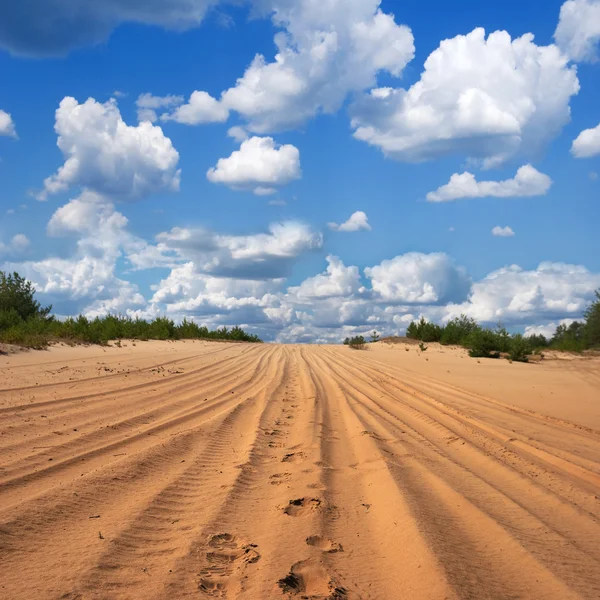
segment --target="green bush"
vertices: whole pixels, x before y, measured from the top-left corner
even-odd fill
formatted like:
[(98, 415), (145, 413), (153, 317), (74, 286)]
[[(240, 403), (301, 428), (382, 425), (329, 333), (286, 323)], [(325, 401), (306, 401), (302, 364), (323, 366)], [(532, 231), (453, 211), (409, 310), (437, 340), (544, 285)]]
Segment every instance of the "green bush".
[(512, 361), (521, 362), (528, 362), (528, 355), (531, 353), (532, 349), (527, 339), (520, 334), (516, 334), (512, 337), (511, 341), (509, 353), (509, 357)]
[(0, 272), (0, 342), (16, 344), (36, 348), (44, 347), (52, 340), (100, 344), (105, 344), (112, 340), (131, 339), (147, 340), (152, 339), (219, 339), (252, 342), (262, 342), (258, 336), (246, 333), (239, 325), (232, 328), (222, 327), (214, 331), (185, 319), (178, 326), (168, 317), (158, 317), (151, 321), (111, 314), (91, 320), (81, 315), (75, 318), (70, 317), (61, 322), (48, 315), (51, 307), (43, 308), (33, 297), (35, 290), (31, 284), (16, 273), (10, 276)]
[(44, 317), (48, 317), (52, 306), (42, 308), (39, 302), (34, 299), (35, 289), (30, 281), (25, 279), (15, 272), (11, 274), (0, 271), (0, 312), (10, 311), (13, 310), (24, 320), (37, 316)]
[(585, 329), (585, 341), (588, 348), (600, 348), (600, 289), (596, 293), (596, 299), (586, 311), (584, 316), (586, 320)]
[(420, 340), (424, 342), (439, 342), (442, 336), (443, 330), (439, 325), (426, 321), (423, 316), (418, 323), (412, 322), (407, 329), (406, 336), (409, 338)]
[(471, 333), (481, 329), (481, 328), (474, 319), (470, 318), (464, 314), (449, 321), (443, 329), (440, 342), (445, 345), (465, 345)]
[(344, 342), (345, 345), (349, 345), (353, 349), (358, 350), (362, 350), (366, 349), (366, 341), (363, 336), (356, 336), (351, 338), (347, 338)]
[(0, 332), (11, 328), (16, 327), (23, 323), (23, 320), (20, 316), (16, 309), (12, 307), (8, 309), (0, 310)]
[(500, 352), (498, 349), (498, 337), (495, 332), (487, 329), (481, 329), (472, 332), (467, 341), (467, 346), (469, 349), (469, 356), (473, 357), (494, 358), (500, 358)]

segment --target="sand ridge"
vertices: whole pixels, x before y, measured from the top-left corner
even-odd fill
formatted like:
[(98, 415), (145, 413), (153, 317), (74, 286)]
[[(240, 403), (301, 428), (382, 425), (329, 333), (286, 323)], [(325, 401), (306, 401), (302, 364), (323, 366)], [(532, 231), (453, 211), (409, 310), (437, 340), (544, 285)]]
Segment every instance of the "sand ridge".
[(323, 598), (327, 599), (599, 598), (600, 590), (600, 361), (522, 365), (469, 359), (459, 350), (377, 344), (362, 352), (334, 346), (290, 346), (192, 342), (126, 342), (119, 348), (68, 348), (0, 357), (0, 596), (11, 599)]

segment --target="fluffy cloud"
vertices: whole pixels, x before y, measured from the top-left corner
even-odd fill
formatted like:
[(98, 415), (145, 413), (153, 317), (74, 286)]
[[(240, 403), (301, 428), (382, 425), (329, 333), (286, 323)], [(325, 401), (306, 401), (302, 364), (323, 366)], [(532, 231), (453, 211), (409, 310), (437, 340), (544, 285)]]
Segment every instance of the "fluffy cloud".
[(156, 112), (158, 109), (181, 105), (184, 101), (183, 96), (169, 95), (162, 97), (154, 96), (149, 93), (144, 93), (139, 96), (136, 102), (138, 119), (140, 121), (149, 121), (153, 123), (158, 119)]
[(467, 302), (449, 306), (447, 310), (448, 317), (464, 313), (484, 323), (493, 324), (501, 321), (506, 324), (533, 323), (555, 319), (580, 317), (587, 305), (594, 298), (594, 290), (600, 287), (600, 274), (591, 273), (583, 266), (548, 262), (540, 264), (536, 270), (527, 271), (516, 265), (509, 266), (490, 273), (482, 280), (473, 284), (472, 292)]
[(10, 266), (32, 281), (45, 302), (51, 302), (57, 314), (76, 314), (80, 312), (93, 316), (111, 311), (126, 313), (146, 304), (136, 285), (116, 275), (117, 263), (130, 245), (134, 247), (141, 242), (126, 231), (127, 219), (117, 211), (108, 199), (86, 190), (82, 195), (56, 210), (47, 225), (48, 235), (55, 237), (73, 236), (76, 240), (75, 252), (68, 258), (50, 257), (37, 261), (26, 261)]
[(47, 229), (49, 235), (56, 237), (72, 234), (86, 234), (90, 236), (92, 242), (97, 243), (107, 241), (111, 247), (114, 241), (115, 233), (118, 238), (128, 222), (125, 216), (116, 211), (113, 204), (99, 195), (92, 192), (86, 191), (78, 198), (72, 200), (55, 211), (48, 224)]
[(17, 234), (6, 244), (0, 241), (0, 256), (7, 255), (19, 255), (25, 252), (29, 249), (30, 245), (30, 240), (23, 234)]
[(492, 229), (492, 235), (498, 237), (511, 237), (515, 236), (515, 234), (511, 227), (507, 226), (504, 227), (496, 226)]
[(233, 126), (227, 130), (227, 135), (232, 138), (239, 143), (243, 142), (249, 137), (247, 131), (243, 127), (239, 126)]
[(364, 269), (365, 274), (371, 281), (372, 290), (383, 300), (390, 303), (417, 304), (441, 304), (454, 301), (458, 301), (465, 298), (470, 288), (471, 282), (464, 269), (457, 267), (447, 255), (443, 253), (424, 254), (415, 252), (411, 252), (382, 262), (376, 266)]
[(233, 189), (240, 190), (252, 190), (255, 194), (262, 195), (274, 193), (277, 187), (281, 186), (301, 177), (300, 158), (298, 149), (292, 145), (277, 145), (271, 137), (253, 137), (242, 142), (239, 150), (235, 151), (227, 158), (220, 158), (216, 166), (208, 170), (207, 177), (212, 183), (222, 183)]
[(135, 200), (154, 192), (165, 190), (177, 190), (179, 186), (180, 172), (177, 168), (179, 157), (169, 138), (165, 137), (161, 128), (144, 121), (136, 127), (125, 125), (114, 99), (102, 104), (91, 98), (81, 105), (74, 98), (65, 97), (57, 110), (55, 129), (58, 135), (57, 144), (66, 158), (65, 162), (56, 173), (44, 181), (44, 189), (37, 198), (44, 200), (48, 195), (64, 191), (73, 186), (83, 186), (95, 192), (123, 200)]
[(166, 113), (161, 116), (161, 120), (173, 120), (177, 122), (189, 125), (195, 125), (214, 122), (225, 122), (229, 116), (229, 110), (220, 102), (204, 91), (194, 91), (191, 95), (188, 103), (179, 106), (171, 113)]
[(478, 182), (473, 174), (468, 172), (452, 175), (448, 184), (442, 186), (435, 191), (427, 194), (427, 201), (432, 202), (441, 202), (450, 201), (462, 198), (507, 197), (523, 197), (545, 195), (553, 183), (550, 177), (538, 171), (529, 164), (519, 168), (514, 178), (503, 181), (486, 181)]
[(191, 229), (177, 228), (158, 235), (159, 249), (173, 251), (183, 260), (193, 261), (197, 272), (216, 276), (254, 280), (277, 279), (288, 275), (291, 267), (299, 255), (322, 247), (322, 235), (303, 223), (293, 221), (271, 224), (268, 232), (249, 235), (228, 235), (220, 234), (203, 229)]
[[(514, 265), (502, 268), (473, 283), (467, 274), (445, 254), (407, 253), (364, 269), (365, 285), (359, 268), (330, 255), (325, 270), (290, 287), (286, 280), (300, 256), (322, 247), (322, 236), (299, 222), (274, 223), (267, 232), (248, 235), (230, 235), (203, 229), (176, 228), (157, 236), (156, 245), (146, 242), (129, 232), (127, 220), (108, 198), (88, 190), (55, 211), (47, 226), (49, 235), (75, 239), (75, 249), (68, 258), (52, 257), (37, 261), (5, 262), (1, 269), (14, 269), (31, 279), (39, 290), (42, 302), (53, 303), (58, 314), (85, 314), (92, 316), (114, 312), (150, 318), (165, 313), (177, 320), (190, 315), (211, 327), (239, 324), (269, 340), (337, 342), (348, 335), (367, 334), (375, 328), (382, 334), (401, 334), (411, 320), (423, 317), (441, 323), (463, 312), (491, 326), (500, 320), (509, 327), (527, 327), (528, 333), (570, 319), (580, 318), (600, 284), (600, 273), (592, 273), (581, 266), (545, 262), (530, 272)], [(170, 273), (151, 287), (153, 296), (146, 300), (128, 274), (118, 273), (128, 261), (137, 268), (170, 267)], [(25, 237), (15, 236), (14, 245), (25, 249)]]
[(25, 0), (21, 2), (0, 2), (0, 47), (18, 55), (40, 56), (47, 55), (62, 55), (74, 48), (105, 41), (113, 30), (122, 23), (129, 22), (161, 26), (172, 29), (181, 30), (198, 26), (211, 6), (217, 4), (219, 0), (148, 0), (141, 2), (134, 0), (106, 0), (98, 2), (81, 2), (77, 0)]
[(594, 156), (600, 154), (600, 124), (596, 127), (582, 131), (574, 141), (572, 145), (571, 152), (576, 158), (585, 158)]
[(597, 46), (600, 40), (600, 0), (569, 0), (561, 6), (559, 22), (555, 34), (556, 43), (571, 60), (578, 62), (595, 62), (598, 58)]
[(384, 13), (379, 8), (380, 0), (330, 0), (294, 2), (287, 0), (264, 0), (254, 2), (258, 11), (271, 16), (274, 26), (280, 30), (275, 37), (277, 52), (273, 62), (268, 62), (263, 55), (258, 54), (235, 85), (222, 93), (220, 104), (223, 110), (235, 111), (248, 121), (249, 130), (260, 134), (294, 128), (320, 113), (334, 113), (340, 108), (349, 93), (363, 90), (375, 84), (377, 74), (382, 71), (398, 77), (414, 55), (413, 33), (405, 26), (396, 24), (393, 15)]
[(358, 101), (352, 109), (355, 137), (379, 148), (392, 157), (407, 161), (423, 161), (450, 154), (459, 154), (480, 161), (487, 167), (495, 166), (514, 156), (535, 156), (570, 120), (569, 100), (579, 89), (576, 68), (568, 65), (568, 60), (556, 46), (536, 46), (532, 33), (513, 40), (507, 32), (497, 31), (486, 37), (484, 29), (478, 28), (468, 34), (445, 40), (428, 58), (420, 80), (408, 89), (378, 88)]
[(349, 297), (360, 291), (361, 287), (359, 268), (355, 266), (345, 266), (343, 262), (336, 256), (328, 255), (327, 260), (328, 265), (325, 272), (306, 279), (302, 282), (300, 286), (289, 288), (288, 293), (302, 301), (311, 301), (315, 299), (320, 299), (336, 297)]
[(348, 220), (340, 224), (333, 222), (328, 223), (328, 227), (333, 231), (346, 232), (353, 232), (363, 230), (371, 230), (367, 215), (362, 211), (356, 211), (350, 216)]
[(0, 109), (0, 136), (7, 136), (16, 137), (16, 132), (15, 128), (14, 123), (10, 114)]

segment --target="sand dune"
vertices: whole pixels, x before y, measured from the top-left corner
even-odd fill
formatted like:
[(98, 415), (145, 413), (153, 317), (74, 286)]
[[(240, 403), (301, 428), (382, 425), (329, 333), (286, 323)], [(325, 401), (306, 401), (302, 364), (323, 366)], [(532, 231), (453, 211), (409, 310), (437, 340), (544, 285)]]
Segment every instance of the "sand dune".
[(0, 597), (8, 599), (177, 599), (181, 598), (476, 599), (566, 599), (600, 598), (600, 361), (594, 360), (525, 365), (469, 359), (462, 351), (432, 347), (424, 354), (412, 346), (378, 344), (363, 352), (344, 347), (255, 345), (199, 342), (129, 342), (120, 348), (64, 348), (0, 358)]

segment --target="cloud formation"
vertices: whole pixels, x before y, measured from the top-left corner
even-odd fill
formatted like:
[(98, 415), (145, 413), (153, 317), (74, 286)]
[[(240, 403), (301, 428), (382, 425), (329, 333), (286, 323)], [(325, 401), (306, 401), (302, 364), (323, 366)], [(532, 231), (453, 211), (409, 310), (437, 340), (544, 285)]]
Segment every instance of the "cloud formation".
[(573, 142), (571, 149), (571, 153), (577, 158), (588, 158), (600, 154), (600, 124), (594, 128), (587, 129), (581, 132)]
[[(146, 318), (165, 313), (177, 320), (192, 317), (212, 327), (239, 324), (269, 340), (338, 342), (348, 335), (365, 334), (376, 328), (382, 335), (403, 333), (410, 321), (422, 317), (442, 323), (462, 312), (490, 326), (501, 320), (507, 327), (539, 327), (581, 317), (600, 284), (600, 275), (578, 265), (543, 263), (531, 271), (512, 264), (497, 270), (476, 282), (445, 253), (406, 253), (362, 270), (331, 254), (327, 258), (326, 269), (291, 286), (287, 280), (299, 258), (323, 247), (323, 235), (296, 221), (271, 224), (266, 232), (236, 235), (203, 229), (176, 228), (158, 235), (155, 243), (149, 243), (129, 232), (127, 220), (108, 198), (88, 190), (56, 210), (47, 226), (49, 236), (75, 239), (75, 249), (69, 257), (50, 256), (41, 260), (16, 262), (17, 254), (2, 269), (15, 269), (34, 282), (44, 303), (53, 303), (58, 314), (67, 315), (82, 312), (91, 317), (113, 311)], [(151, 295), (146, 299), (132, 278), (134, 271), (124, 271), (123, 263), (137, 269), (168, 268), (170, 272), (151, 286)]]
[(300, 156), (298, 149), (291, 144), (279, 145), (270, 137), (261, 138), (255, 136), (242, 142), (239, 150), (235, 151), (227, 158), (219, 159), (216, 166), (208, 170), (206, 178), (213, 183), (222, 183), (235, 190), (250, 190), (259, 195), (267, 195), (275, 192), (277, 188), (301, 177)]
[(473, 284), (471, 293), (467, 302), (447, 307), (447, 317), (456, 316), (464, 313), (485, 324), (494, 324), (500, 321), (507, 325), (528, 324), (564, 318), (580, 318), (585, 308), (594, 296), (594, 290), (600, 287), (600, 273), (591, 273), (584, 266), (560, 263), (543, 262), (534, 270), (525, 270), (515, 264), (492, 272), (480, 281)]
[(29, 239), (25, 235), (20, 233), (13, 236), (7, 244), (0, 241), (0, 257), (8, 255), (13, 256), (21, 255), (29, 249), (31, 244)]
[(169, 95), (162, 97), (154, 96), (148, 92), (140, 95), (136, 101), (138, 121), (149, 121), (153, 123), (157, 121), (158, 117), (156, 112), (158, 109), (181, 105), (184, 101), (183, 96)]
[(352, 109), (354, 137), (379, 148), (387, 155), (402, 161), (419, 162), (453, 154), (469, 157), (488, 167), (496, 166), (515, 156), (531, 157), (539, 153), (561, 130), (570, 119), (569, 101), (580, 90), (576, 70), (556, 46), (536, 46), (532, 33), (513, 40), (506, 31), (496, 31), (487, 37), (481, 27), (468, 34), (445, 40), (427, 59), (420, 80), (408, 89), (386, 87), (373, 89), (356, 103)]
[(389, 260), (384, 260), (377, 266), (365, 268), (365, 275), (370, 279), (373, 292), (377, 293), (382, 300), (392, 303), (429, 305), (460, 301), (465, 298), (470, 288), (471, 281), (464, 269), (455, 265), (451, 259), (444, 253), (423, 254), (416, 252), (410, 252)]
[(566, 55), (575, 62), (594, 62), (598, 60), (598, 45), (600, 41), (600, 0), (568, 0), (562, 5), (558, 25), (554, 35), (557, 44)]
[[(258, 53), (236, 84), (223, 92), (219, 101), (211, 99), (213, 110), (234, 111), (247, 121), (247, 128), (252, 132), (262, 134), (292, 129), (301, 125), (316, 115), (335, 113), (342, 105), (348, 94), (374, 86), (378, 72), (385, 72), (394, 77), (400, 76), (405, 66), (414, 57), (414, 40), (409, 27), (396, 24), (393, 15), (382, 12), (380, 8), (381, 0), (346, 0), (341, 7), (339, 0), (323, 0), (319, 2), (291, 2), (287, 0), (264, 0), (254, 2), (257, 14), (269, 15), (274, 26), (279, 30), (274, 40), (277, 51), (274, 61), (270, 62)], [(165, 116), (190, 124), (201, 122), (191, 118), (183, 119), (177, 116), (184, 107)], [(197, 91), (191, 97), (211, 98), (205, 93)]]
[(7, 136), (16, 137), (16, 132), (14, 123), (10, 114), (0, 109), (0, 136)]
[(340, 224), (333, 222), (327, 223), (330, 230), (342, 232), (353, 232), (363, 230), (370, 230), (372, 229), (368, 221), (367, 215), (362, 211), (355, 211), (348, 219), (348, 220)]
[(528, 197), (545, 195), (553, 184), (550, 177), (538, 171), (529, 164), (519, 168), (514, 178), (502, 181), (484, 181), (478, 182), (473, 174), (468, 172), (452, 175), (448, 184), (443, 185), (435, 191), (427, 194), (427, 201), (432, 202), (445, 202), (465, 198), (474, 198), (497, 197), (503, 198), (512, 197)]
[(152, 193), (179, 189), (180, 173), (178, 168), (179, 155), (160, 127), (152, 125), (149, 121), (144, 121), (135, 126), (129, 126), (124, 122), (114, 98), (103, 104), (91, 98), (81, 105), (73, 97), (65, 97), (56, 112), (55, 130), (58, 135), (57, 144), (65, 157), (65, 162), (55, 174), (45, 179), (44, 188), (37, 198), (44, 201), (49, 195), (65, 191), (74, 186), (80, 186), (101, 194), (120, 200), (138, 200)]
[(507, 226), (504, 227), (496, 226), (492, 229), (492, 235), (496, 237), (511, 237), (515, 236), (515, 234), (511, 227)]
[(170, 120), (189, 125), (196, 125), (215, 122), (226, 122), (229, 116), (229, 111), (227, 107), (204, 91), (194, 91), (191, 95), (188, 102), (179, 106), (169, 113), (165, 113), (161, 116), (161, 120), (166, 121)]
[(107, 0), (96, 2), (82, 2), (78, 0), (25, 0), (18, 2), (0, 2), (0, 47), (16, 55), (35, 56), (60, 56), (75, 48), (105, 42), (113, 30), (123, 23), (136, 23), (161, 26), (169, 29), (183, 30), (198, 26), (205, 16), (208, 9), (217, 4), (219, 0), (147, 0), (140, 2), (133, 0)]
[(176, 228), (158, 235), (157, 240), (161, 251), (167, 250), (176, 253), (181, 260), (192, 261), (197, 272), (218, 276), (251, 280), (260, 280), (275, 279), (288, 276), (295, 261), (301, 254), (321, 248), (323, 242), (322, 235), (303, 223), (293, 221), (270, 224), (268, 232), (248, 235), (233, 235), (221, 234), (205, 229)]

